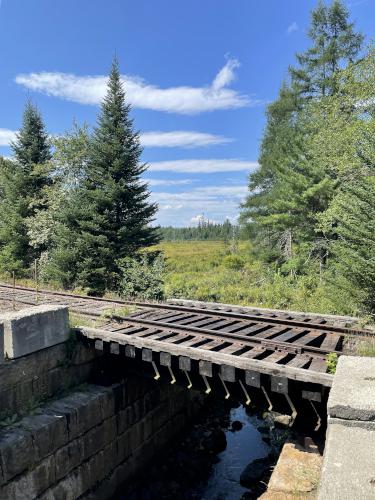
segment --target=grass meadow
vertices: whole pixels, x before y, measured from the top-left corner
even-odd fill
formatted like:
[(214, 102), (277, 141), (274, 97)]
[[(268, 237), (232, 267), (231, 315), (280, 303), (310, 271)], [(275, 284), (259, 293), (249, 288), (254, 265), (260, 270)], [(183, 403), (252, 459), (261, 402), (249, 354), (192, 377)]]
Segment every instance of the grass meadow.
[(357, 314), (350, 297), (343, 292), (337, 293), (334, 284), (323, 280), (315, 271), (308, 275), (299, 276), (283, 275), (271, 266), (260, 262), (253, 256), (250, 242), (239, 242), (235, 247), (230, 243), (222, 241), (180, 241), (176, 242), (162, 242), (158, 246), (165, 254), (167, 265), (165, 277), (165, 295), (171, 297), (221, 302), (245, 305), (335, 314)]

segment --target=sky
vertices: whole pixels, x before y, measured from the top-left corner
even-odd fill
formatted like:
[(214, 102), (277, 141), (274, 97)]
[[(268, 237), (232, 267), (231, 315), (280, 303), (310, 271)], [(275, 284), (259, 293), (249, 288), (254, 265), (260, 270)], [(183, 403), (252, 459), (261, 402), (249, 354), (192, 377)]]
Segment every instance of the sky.
[[(20, 126), (25, 102), (29, 97), (38, 106), (50, 135), (58, 135), (72, 128), (73, 121), (94, 127), (100, 103), (105, 92), (106, 80), (114, 55), (118, 58), (128, 101), (131, 105), (135, 128), (140, 132), (144, 150), (142, 159), (149, 164), (144, 176), (149, 184), (152, 200), (158, 203), (159, 209), (156, 222), (162, 225), (185, 226), (196, 224), (202, 216), (212, 221), (236, 220), (241, 202), (246, 194), (249, 173), (256, 169), (265, 118), (266, 105), (276, 99), (281, 81), (285, 78), (288, 66), (295, 63), (295, 53), (306, 49), (310, 45), (306, 35), (310, 11), (317, 5), (313, 0), (0, 0), (0, 154), (10, 156), (9, 144)], [(374, 34), (375, 0), (352, 0), (346, 2), (357, 28), (363, 32), (368, 43)]]

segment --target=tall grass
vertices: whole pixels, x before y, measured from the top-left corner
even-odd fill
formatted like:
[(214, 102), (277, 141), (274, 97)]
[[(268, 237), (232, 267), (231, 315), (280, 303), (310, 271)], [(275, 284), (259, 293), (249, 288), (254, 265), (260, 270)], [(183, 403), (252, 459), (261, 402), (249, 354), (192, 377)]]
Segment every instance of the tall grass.
[(162, 242), (158, 246), (165, 254), (167, 261), (167, 270), (165, 278), (165, 292), (167, 296), (199, 300), (223, 302), (245, 305), (335, 314), (347, 314), (354, 315), (358, 312), (350, 295), (336, 289), (333, 284), (327, 281), (313, 267), (307, 275), (299, 276), (283, 275), (273, 267), (253, 258), (250, 242), (239, 242), (236, 248), (232, 248), (230, 243), (211, 241), (185, 241), (183, 242)]

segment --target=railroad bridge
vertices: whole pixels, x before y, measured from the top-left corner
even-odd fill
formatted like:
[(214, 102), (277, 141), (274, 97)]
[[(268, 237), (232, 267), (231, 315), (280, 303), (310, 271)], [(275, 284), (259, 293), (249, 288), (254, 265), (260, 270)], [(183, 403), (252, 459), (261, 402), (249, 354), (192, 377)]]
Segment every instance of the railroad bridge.
[(187, 389), (203, 390), (207, 394), (218, 391), (227, 399), (232, 396), (246, 404), (253, 402), (265, 405), (270, 411), (274, 408), (288, 408), (293, 422), (299, 410), (308, 407), (318, 426), (326, 412), (325, 407), (333, 378), (327, 371), (327, 355), (331, 353), (342, 354), (345, 336), (364, 335), (353, 327), (354, 318), (298, 313), (180, 300), (173, 300), (166, 303), (133, 302), (114, 299), (96, 298), (46, 290), (34, 290), (30, 288), (1, 284), (0, 289), (0, 302), (16, 305), (56, 304), (68, 305), (71, 312), (78, 314), (84, 324), (89, 317), (93, 325), (76, 327), (80, 341), (94, 345), (95, 349), (110, 354), (110, 365), (120, 367), (126, 364), (137, 372), (155, 379), (185, 385)]

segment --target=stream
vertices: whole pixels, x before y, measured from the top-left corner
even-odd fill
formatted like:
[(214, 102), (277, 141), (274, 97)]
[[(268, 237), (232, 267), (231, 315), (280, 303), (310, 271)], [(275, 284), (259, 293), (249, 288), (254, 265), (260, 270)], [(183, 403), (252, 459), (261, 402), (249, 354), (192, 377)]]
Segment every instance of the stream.
[(270, 422), (263, 419), (261, 415), (251, 412), (241, 405), (237, 406), (213, 398), (187, 432), (173, 443), (166, 453), (160, 455), (157, 462), (148, 469), (147, 473), (131, 493), (115, 495), (112, 500), (250, 500), (258, 498), (265, 490), (273, 466), (276, 462), (281, 446), (290, 433), (286, 430), (270, 427)]
[(262, 421), (256, 417), (252, 417), (247, 414), (243, 405), (230, 410), (230, 423), (237, 421), (241, 422), (244, 426), (238, 431), (233, 431), (229, 429), (225, 432), (227, 443), (226, 449), (218, 455), (219, 461), (213, 467), (206, 485), (201, 492), (201, 498), (205, 500), (239, 500), (244, 493), (250, 490), (240, 485), (240, 477), (241, 473), (249, 463), (258, 458), (262, 458), (268, 456), (270, 447), (264, 442), (256, 424), (261, 425)]

